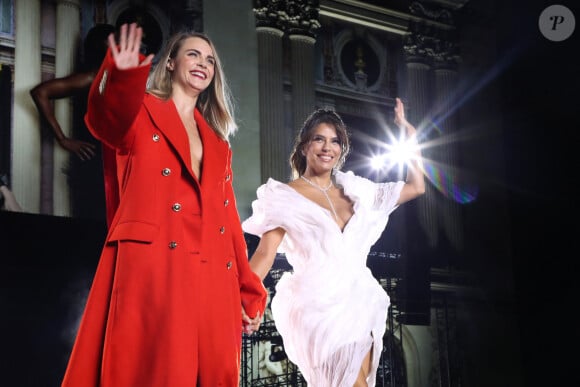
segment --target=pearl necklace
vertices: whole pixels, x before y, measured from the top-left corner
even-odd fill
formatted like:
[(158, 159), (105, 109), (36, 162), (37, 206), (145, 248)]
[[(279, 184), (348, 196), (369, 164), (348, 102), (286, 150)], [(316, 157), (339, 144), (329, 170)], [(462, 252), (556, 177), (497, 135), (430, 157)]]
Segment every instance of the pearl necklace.
[(329, 189), (333, 187), (333, 184), (332, 179), (330, 182), (328, 186), (324, 188), (321, 187), (302, 175), (300, 177), (309, 184), (317, 189), (323, 193), (327, 200), (329, 204), (335, 220), (338, 220), (337, 214), (335, 210), (334, 206), (327, 192)]

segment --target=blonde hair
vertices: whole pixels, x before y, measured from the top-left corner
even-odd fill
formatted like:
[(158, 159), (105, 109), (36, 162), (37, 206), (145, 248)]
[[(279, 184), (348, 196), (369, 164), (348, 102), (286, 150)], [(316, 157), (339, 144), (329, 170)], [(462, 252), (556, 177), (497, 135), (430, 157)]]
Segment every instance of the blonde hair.
[(197, 107), (202, 115), (218, 136), (227, 141), (231, 135), (235, 134), (237, 127), (234, 117), (234, 113), (233, 100), (223, 72), (222, 65), (215, 47), (207, 35), (197, 32), (187, 31), (183, 31), (175, 34), (168, 40), (159, 61), (155, 66), (148, 80), (147, 91), (152, 94), (162, 99), (166, 100), (170, 98), (172, 91), (172, 86), (171, 73), (167, 68), (167, 64), (169, 60), (175, 58), (185, 40), (194, 37), (200, 38), (206, 41), (211, 48), (216, 62), (214, 77), (207, 89), (200, 94), (197, 101)]

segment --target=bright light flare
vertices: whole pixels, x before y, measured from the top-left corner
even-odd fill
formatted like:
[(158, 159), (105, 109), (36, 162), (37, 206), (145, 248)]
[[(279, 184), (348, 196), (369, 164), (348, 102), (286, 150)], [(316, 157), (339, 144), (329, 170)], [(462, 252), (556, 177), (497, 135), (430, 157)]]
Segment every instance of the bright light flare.
[(395, 164), (400, 165), (406, 165), (412, 161), (418, 158), (416, 153), (418, 148), (418, 143), (413, 139), (408, 140), (396, 142), (392, 145), (388, 156)]
[(370, 161), (370, 165), (373, 170), (378, 170), (382, 169), (385, 163), (385, 156), (383, 155), (379, 155), (371, 157)]
[[(479, 188), (473, 176), (446, 162), (436, 161), (441, 159), (445, 159), (444, 155), (449, 152), (444, 148), (457, 142), (471, 140), (475, 137), (481, 137), (482, 133), (475, 129), (457, 131), (452, 134), (445, 133), (435, 121), (424, 121), (417, 126), (416, 138), (407, 138), (403, 129), (391, 127), (385, 122), (378, 118), (379, 125), (383, 128), (383, 135), (361, 131), (356, 131), (356, 136), (359, 141), (366, 144), (366, 149), (359, 150), (360, 154), (367, 154), (351, 165), (356, 169), (367, 170), (377, 182), (387, 176), (399, 178), (404, 177), (404, 172), (410, 168), (416, 168), (416, 161), (420, 159), (421, 171), (429, 183), (445, 197), (461, 204), (466, 204), (477, 200), (479, 193)], [(421, 150), (421, 158), (417, 154), (417, 150)], [(394, 176), (391, 172), (398, 172)]]
[(418, 159), (417, 152), (419, 146), (415, 138), (407, 139), (403, 138), (398, 140), (392, 136), (391, 140), (391, 144), (381, 143), (382, 154), (372, 155), (369, 162), (372, 169), (376, 171), (381, 170), (390, 170), (395, 167), (399, 170), (406, 166), (411, 167), (411, 162)]

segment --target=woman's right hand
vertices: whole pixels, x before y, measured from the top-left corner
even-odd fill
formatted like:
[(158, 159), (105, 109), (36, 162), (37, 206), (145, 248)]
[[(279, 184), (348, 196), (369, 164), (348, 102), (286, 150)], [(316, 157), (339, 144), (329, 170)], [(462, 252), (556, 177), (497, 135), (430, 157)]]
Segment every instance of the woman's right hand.
[(117, 68), (121, 70), (129, 69), (149, 65), (152, 61), (154, 54), (150, 54), (140, 63), (140, 50), (143, 31), (136, 23), (131, 23), (130, 25), (124, 24), (120, 27), (119, 45), (116, 44), (114, 34), (110, 34), (108, 38), (109, 46)]
[(68, 151), (75, 154), (80, 160), (85, 161), (92, 159), (95, 155), (95, 145), (90, 143), (65, 137), (58, 142), (62, 147)]
[(263, 317), (258, 311), (257, 316), (253, 318), (249, 317), (245, 311), (244, 307), (242, 305), (242, 327), (243, 333), (245, 333), (250, 336), (253, 332), (258, 331)]

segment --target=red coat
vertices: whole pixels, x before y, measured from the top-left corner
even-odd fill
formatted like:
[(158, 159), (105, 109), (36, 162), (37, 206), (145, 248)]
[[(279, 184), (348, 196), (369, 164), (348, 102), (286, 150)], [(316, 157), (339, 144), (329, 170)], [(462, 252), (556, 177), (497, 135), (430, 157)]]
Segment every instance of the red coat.
[(250, 269), (232, 185), (231, 150), (227, 142), (219, 138), (196, 109), (195, 116), (204, 148), (201, 179), (195, 176), (191, 168), (189, 144), (185, 129), (171, 100), (165, 101), (144, 92), (149, 67), (121, 71), (116, 68), (109, 52), (92, 86), (86, 118), (87, 124), (94, 136), (116, 150), (117, 174), (120, 189), (118, 208), (112, 220), (63, 382), (62, 386), (143, 387), (195, 387), (197, 380), (201, 386), (238, 386), (241, 340), (241, 304), (251, 317), (265, 309), (266, 292), (259, 278)]

